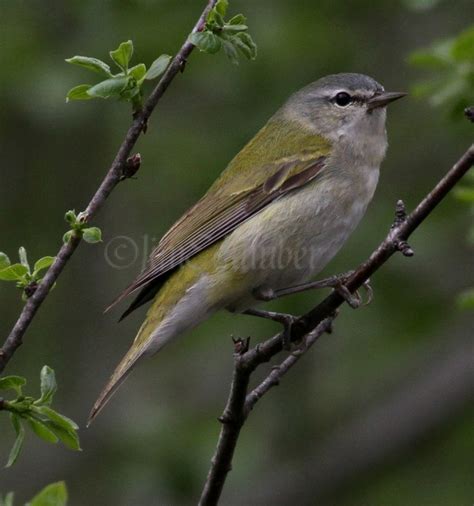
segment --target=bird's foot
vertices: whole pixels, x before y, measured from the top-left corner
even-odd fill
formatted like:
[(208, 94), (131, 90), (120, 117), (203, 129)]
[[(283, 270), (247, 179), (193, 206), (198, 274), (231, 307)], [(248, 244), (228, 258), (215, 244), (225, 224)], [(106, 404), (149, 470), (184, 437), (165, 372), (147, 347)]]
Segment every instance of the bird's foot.
[(345, 273), (328, 277), (324, 279), (312, 282), (305, 283), (291, 287), (277, 290), (265, 289), (260, 289), (254, 292), (256, 299), (268, 301), (288, 295), (314, 289), (325, 288), (332, 288), (343, 297), (346, 302), (353, 308), (357, 308), (362, 305), (369, 305), (373, 298), (373, 291), (370, 284), (370, 280), (367, 280), (363, 285), (367, 293), (367, 299), (364, 303), (358, 290), (354, 294), (350, 292), (346, 285), (348, 280), (354, 271), (350, 271)]
[(241, 313), (244, 314), (272, 320), (277, 322), (283, 325), (284, 330), (283, 331), (282, 343), (283, 349), (287, 350), (291, 350), (291, 334), (293, 325), (299, 321), (299, 318), (290, 314), (262, 310), (258, 309), (251, 308)]

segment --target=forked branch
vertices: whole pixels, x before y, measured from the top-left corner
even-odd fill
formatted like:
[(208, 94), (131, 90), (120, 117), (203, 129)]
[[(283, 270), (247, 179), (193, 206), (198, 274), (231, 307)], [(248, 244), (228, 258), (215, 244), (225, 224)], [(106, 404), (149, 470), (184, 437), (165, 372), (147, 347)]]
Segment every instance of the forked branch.
[[(279, 366), (274, 367), (267, 377), (248, 394), (248, 387), (252, 372), (261, 364), (269, 361), (282, 350), (282, 332), (251, 349), (244, 349), (235, 354), (234, 376), (224, 414), (220, 419), (222, 426), (218, 442), (200, 500), (199, 506), (212, 506), (218, 503), (226, 477), (231, 468), (232, 459), (241, 429), (248, 415), (260, 398), (279, 382), (282, 378), (308, 350), (323, 333), (330, 331), (338, 309), (344, 303), (344, 297), (334, 290), (328, 297), (298, 320), (298, 324), (292, 326), (291, 341), (302, 343), (299, 348), (288, 355)], [(407, 257), (415, 254), (407, 242), (411, 234), (416, 230), (463, 176), (474, 164), (474, 143), (469, 148), (458, 161), (418, 205), (413, 212), (407, 215), (402, 201), (397, 202), (394, 222), (386, 237), (373, 252), (366, 262), (362, 263), (347, 279), (346, 286), (352, 294), (364, 285), (374, 273), (384, 265), (393, 254), (399, 251)]]

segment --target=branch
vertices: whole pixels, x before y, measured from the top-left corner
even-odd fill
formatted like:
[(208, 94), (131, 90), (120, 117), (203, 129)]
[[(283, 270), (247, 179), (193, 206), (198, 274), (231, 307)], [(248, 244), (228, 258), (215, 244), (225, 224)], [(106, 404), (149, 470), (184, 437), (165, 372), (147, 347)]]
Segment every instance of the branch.
[[(344, 298), (334, 290), (328, 297), (302, 317), (292, 326), (291, 341), (300, 341), (306, 337), (306, 341), (301, 349), (283, 361), (279, 367), (273, 369), (267, 378), (248, 395), (243, 395), (242, 391), (246, 392), (252, 372), (261, 364), (270, 360), (282, 350), (282, 332), (251, 349), (235, 356), (234, 376), (224, 415), (220, 420), (223, 424), (217, 446), (200, 500), (200, 506), (211, 506), (217, 504), (228, 472), (231, 467), (231, 462), (241, 428), (247, 416), (258, 400), (275, 385), (321, 335), (329, 330), (337, 310), (344, 303)], [(444, 198), (474, 163), (474, 143), (468, 149), (458, 161), (418, 205), (412, 213), (407, 216), (403, 202), (397, 201), (395, 221), (386, 237), (371, 255), (368, 260), (360, 265), (347, 280), (346, 286), (351, 293), (356, 292), (397, 251), (408, 257), (414, 254), (407, 241), (410, 236)]]
[[(123, 178), (128, 176), (129, 169), (128, 158), (137, 141), (144, 130), (150, 117), (159, 101), (176, 75), (183, 70), (187, 59), (195, 46), (187, 39), (146, 101), (141, 111), (134, 115), (134, 119), (104, 179), (90, 201), (84, 213), (84, 221), (89, 222), (100, 210), (115, 187)], [(0, 373), (2, 372), (15, 352), (22, 343), (22, 339), (39, 308), (46, 298), (49, 292), (80, 243), (82, 239), (74, 234), (70, 240), (61, 247), (53, 263), (31, 297), (27, 301), (17, 321), (0, 350)], [(191, 33), (202, 31), (209, 13), (218, 0), (208, 0), (207, 4)], [(134, 159), (129, 162), (133, 165)]]

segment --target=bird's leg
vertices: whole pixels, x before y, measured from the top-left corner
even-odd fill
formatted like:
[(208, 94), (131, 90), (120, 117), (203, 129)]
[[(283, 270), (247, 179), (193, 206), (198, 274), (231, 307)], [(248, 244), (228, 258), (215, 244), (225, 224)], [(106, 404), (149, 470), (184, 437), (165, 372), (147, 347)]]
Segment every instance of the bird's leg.
[(250, 315), (272, 320), (282, 324), (284, 328), (283, 333), (282, 345), (285, 350), (291, 350), (291, 333), (292, 327), (297, 320), (298, 322), (298, 317), (288, 314), (251, 308), (242, 312), (242, 314)]
[[(362, 303), (361, 296), (357, 290), (354, 295), (349, 291), (345, 284), (350, 276), (354, 273), (350, 271), (339, 275), (331, 276), (327, 278), (317, 281), (305, 283), (282, 289), (277, 290), (265, 289), (255, 290), (254, 295), (258, 300), (268, 301), (288, 295), (298, 293), (309, 290), (330, 287), (337, 291), (352, 308), (358, 308)], [(370, 284), (370, 280), (367, 280), (363, 285), (367, 292), (367, 300), (364, 305), (369, 305), (373, 298), (373, 291)]]

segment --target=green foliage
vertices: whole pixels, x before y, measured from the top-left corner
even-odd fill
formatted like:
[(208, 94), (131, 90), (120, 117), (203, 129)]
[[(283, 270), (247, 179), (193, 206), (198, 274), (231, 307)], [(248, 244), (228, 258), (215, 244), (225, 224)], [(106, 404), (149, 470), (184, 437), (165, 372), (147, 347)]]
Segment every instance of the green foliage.
[(190, 35), (189, 40), (203, 52), (211, 54), (217, 53), (222, 47), (225, 53), (232, 63), (239, 64), (238, 57), (239, 52), (245, 57), (250, 60), (255, 60), (257, 53), (257, 46), (249, 34), (245, 16), (241, 14), (236, 15), (227, 21), (224, 20), (228, 7), (228, 0), (219, 0), (208, 16), (204, 30)]
[(4, 498), (1, 494), (0, 497), (0, 506), (13, 506), (14, 493), (12, 492), (5, 494), (5, 496)]
[[(65, 483), (61, 481), (61, 482), (52, 483), (39, 492), (32, 500), (28, 502), (25, 506), (66, 506), (68, 498), (67, 489)], [(14, 506), (13, 500), (15, 495), (11, 492), (4, 497), (0, 496), (0, 506)]]
[(474, 25), (455, 37), (435, 43), (431, 48), (414, 52), (409, 56), (409, 62), (413, 65), (434, 72), (433, 78), (420, 83), (413, 87), (412, 92), (415, 96), (428, 97), (432, 106), (444, 106), (456, 117), (461, 117), (460, 112), (466, 107), (474, 102)]
[[(73, 450), (81, 450), (77, 433), (78, 427), (75, 422), (61, 414), (51, 408), (51, 404), (57, 387), (54, 371), (46, 365), (41, 369), (40, 380), (40, 397), (36, 400), (32, 397), (23, 395), (22, 389), (26, 383), (25, 378), (17, 376), (7, 376), (0, 379), (0, 390), (13, 390), (17, 396), (14, 400), (2, 400), (1, 409), (10, 413), (10, 419), (16, 435), (15, 441), (10, 453), (6, 467), (12, 466), (16, 461), (21, 451), (25, 435), (24, 423), (26, 422), (35, 434), (40, 438), (51, 443), (56, 443), (60, 440), (64, 445)], [(40, 505), (49, 503), (36, 503)]]
[(97, 243), (102, 241), (102, 233), (100, 228), (96, 227), (88, 227), (83, 213), (76, 214), (75, 210), (70, 210), (66, 212), (65, 217), (66, 222), (70, 225), (71, 229), (64, 234), (63, 238), (63, 242), (66, 243), (74, 236), (82, 237), (87, 242), (91, 244)]
[(66, 60), (68, 63), (82, 67), (101, 75), (105, 79), (94, 85), (84, 84), (73, 87), (67, 94), (66, 101), (75, 100), (88, 100), (94, 98), (106, 99), (111, 98), (128, 101), (132, 103), (134, 111), (140, 110), (143, 102), (142, 85), (147, 80), (152, 80), (162, 76), (169, 64), (171, 56), (163, 54), (153, 62), (148, 71), (146, 65), (142, 63), (129, 67), (134, 51), (133, 42), (129, 40), (121, 43), (117, 49), (108, 52), (115, 65), (119, 68), (120, 72), (114, 74), (108, 64), (96, 58), (83, 56), (75, 56)]
[(23, 300), (25, 300), (34, 292), (33, 288), (40, 282), (44, 275), (46, 270), (51, 266), (56, 257), (48, 256), (43, 257), (36, 261), (32, 270), (28, 261), (26, 251), (24, 247), (20, 247), (19, 252), (20, 263), (11, 264), (10, 260), (5, 253), (0, 252), (0, 281), (12, 281), (16, 282), (16, 286), (23, 291)]
[(62, 481), (51, 484), (47, 486), (41, 491), (29, 502), (24, 506), (66, 506), (68, 498), (67, 489), (65, 483)]

